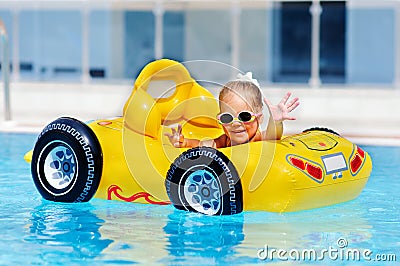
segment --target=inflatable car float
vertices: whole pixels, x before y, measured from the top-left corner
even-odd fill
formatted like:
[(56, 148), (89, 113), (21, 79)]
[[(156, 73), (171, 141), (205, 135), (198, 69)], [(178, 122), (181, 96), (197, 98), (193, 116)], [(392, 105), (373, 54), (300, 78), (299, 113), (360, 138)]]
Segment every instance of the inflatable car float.
[[(277, 212), (288, 212), (320, 207), (347, 201), (356, 198), (365, 186), (372, 169), (370, 155), (355, 144), (328, 129), (313, 128), (298, 134), (284, 137), (281, 141), (260, 141), (219, 149), (200, 147), (190, 149), (174, 148), (164, 134), (178, 123), (182, 124), (183, 134), (191, 138), (215, 138), (224, 132), (216, 120), (219, 110), (217, 101), (211, 93), (194, 80), (183, 65), (171, 60), (163, 59), (147, 64), (137, 78), (132, 93), (124, 107), (122, 117), (96, 120), (84, 123), (72, 118), (63, 117), (52, 122), (44, 128), (37, 140), (34, 149), (25, 155), (25, 160), (31, 163), (32, 177), (39, 192), (47, 200), (63, 202), (88, 202), (92, 197), (155, 204), (172, 204), (179, 209), (199, 212), (210, 215), (223, 215), (240, 213), (244, 210), (253, 210)], [(151, 83), (173, 80), (174, 86), (167, 88), (169, 92), (158, 98), (153, 97), (146, 91)]]

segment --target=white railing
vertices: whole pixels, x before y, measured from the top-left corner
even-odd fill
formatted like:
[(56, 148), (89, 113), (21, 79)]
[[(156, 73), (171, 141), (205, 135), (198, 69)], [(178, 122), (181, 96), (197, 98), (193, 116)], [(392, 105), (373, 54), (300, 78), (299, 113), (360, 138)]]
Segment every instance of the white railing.
[(312, 19), (312, 26), (311, 33), (312, 31), (311, 44), (311, 76), (309, 81), (310, 87), (319, 87), (321, 83), (319, 74), (320, 68), (320, 59), (319, 61), (320, 55), (320, 18), (322, 10), (320, 3), (321, 2), (317, 0), (313, 0), (312, 4), (310, 7), (310, 12)]
[(9, 44), (8, 35), (5, 26), (3, 22), (0, 17), (0, 31), (2, 46), (2, 56), (3, 58), (1, 67), (2, 67), (3, 78), (4, 88), (4, 117), (5, 121), (10, 121), (11, 119), (10, 95), (9, 86), (10, 65), (9, 62)]

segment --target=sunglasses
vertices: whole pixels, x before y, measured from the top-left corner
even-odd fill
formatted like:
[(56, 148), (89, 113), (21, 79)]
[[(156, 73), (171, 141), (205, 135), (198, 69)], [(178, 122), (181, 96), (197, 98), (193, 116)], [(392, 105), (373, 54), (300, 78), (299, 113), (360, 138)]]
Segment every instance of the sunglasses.
[(237, 115), (239, 116), (235, 117), (231, 114), (227, 112), (220, 114), (217, 117), (217, 119), (219, 123), (224, 125), (233, 123), (235, 120), (244, 123), (248, 123), (253, 122), (256, 118), (262, 114), (263, 113), (254, 114), (253, 112), (247, 111), (242, 111)]

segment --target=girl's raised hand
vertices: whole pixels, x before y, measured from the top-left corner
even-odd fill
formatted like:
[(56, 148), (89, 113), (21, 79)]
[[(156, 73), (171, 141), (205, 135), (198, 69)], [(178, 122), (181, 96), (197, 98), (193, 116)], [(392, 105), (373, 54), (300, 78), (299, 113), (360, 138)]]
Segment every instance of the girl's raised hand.
[(272, 118), (275, 122), (282, 122), (285, 120), (294, 120), (297, 118), (290, 116), (289, 117), (289, 113), (295, 109), (300, 104), (299, 99), (297, 97), (289, 101), (290, 95), (291, 97), (291, 92), (287, 92), (286, 94), (277, 105), (273, 105), (268, 99), (264, 98), (264, 101), (267, 106), (269, 110), (269, 112)]
[(168, 133), (163, 134), (169, 138), (169, 140), (173, 146), (179, 148), (184, 147), (184, 141), (185, 139), (182, 133), (182, 125), (180, 124), (178, 124), (177, 129), (173, 128), (171, 128), (172, 134)]

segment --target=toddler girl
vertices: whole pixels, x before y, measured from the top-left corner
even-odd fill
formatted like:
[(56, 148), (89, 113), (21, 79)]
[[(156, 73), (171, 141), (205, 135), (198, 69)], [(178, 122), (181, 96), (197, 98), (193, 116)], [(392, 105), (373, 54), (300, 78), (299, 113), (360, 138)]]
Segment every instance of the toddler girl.
[[(217, 117), (218, 122), (223, 126), (224, 134), (215, 139), (201, 141), (196, 139), (189, 139), (184, 137), (182, 133), (182, 126), (178, 125), (177, 129), (172, 129), (172, 134), (165, 133), (174, 147), (189, 147), (206, 146), (216, 148), (220, 148), (243, 144), (249, 142), (264, 140), (277, 140), (281, 139), (283, 131), (283, 120), (295, 120), (294, 117), (289, 116), (289, 113), (299, 105), (299, 99), (295, 98), (289, 101), (291, 94), (289, 91), (282, 99), (278, 105), (271, 104), (270, 101), (263, 97), (257, 80), (252, 78), (252, 73), (249, 72), (244, 75), (239, 74), (237, 80), (231, 81), (224, 85), (219, 95), (219, 102), (220, 112)], [(260, 132), (259, 128), (263, 119), (263, 101), (267, 105), (270, 115), (266, 130)]]

